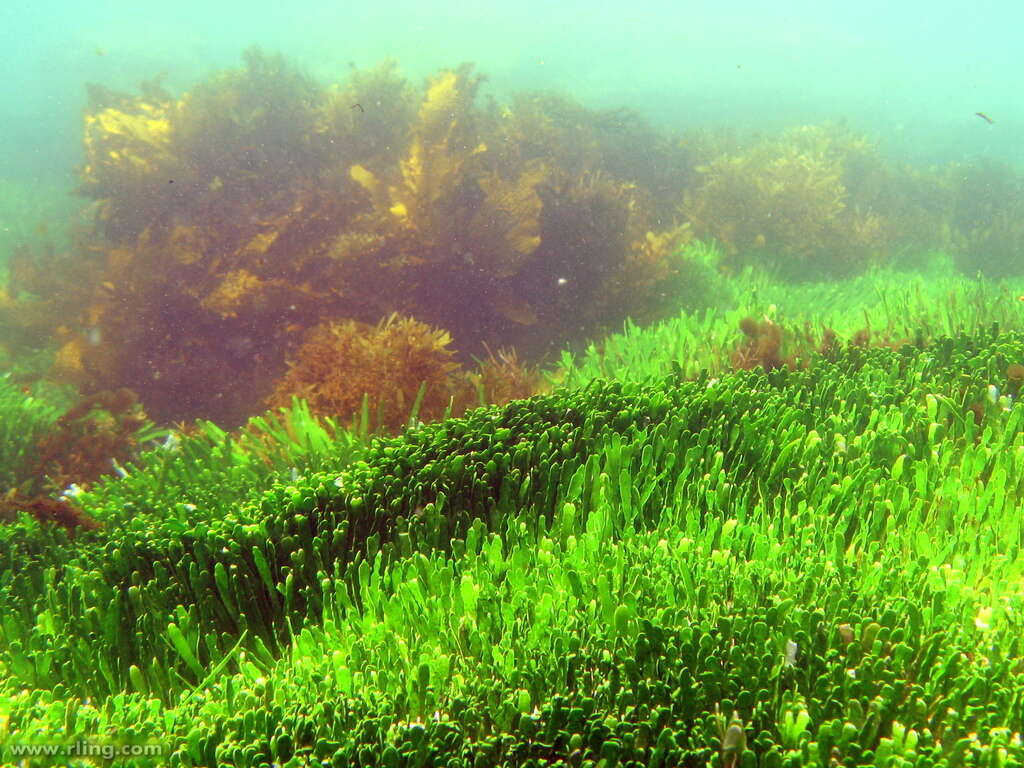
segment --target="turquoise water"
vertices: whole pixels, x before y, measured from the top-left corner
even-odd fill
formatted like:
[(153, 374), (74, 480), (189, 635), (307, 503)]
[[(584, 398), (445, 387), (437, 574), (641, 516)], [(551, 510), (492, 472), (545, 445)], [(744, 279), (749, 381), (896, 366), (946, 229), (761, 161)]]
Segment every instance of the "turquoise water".
[[(731, 2), (481, 2), (295, 3), (260, 2), (88, 3), (48, 0), (7, 4), (0, 12), (0, 31), (6, 73), (0, 80), (0, 177), (35, 183), (45, 178), (64, 178), (79, 156), (80, 115), (87, 80), (125, 89), (162, 74), (171, 90), (181, 90), (210, 72), (237, 64), (242, 50), (253, 44), (284, 54), (318, 78), (337, 82), (349, 62), (368, 67), (389, 55), (414, 78), (470, 59), (488, 76), (492, 94), (549, 86), (569, 93), (589, 107), (632, 107), (661, 127), (731, 129), (740, 133), (769, 132), (795, 124), (840, 119), (906, 155), (941, 161), (984, 154), (1021, 163), (1024, 108), (1019, 95), (1023, 63), (1018, 51), (1024, 8), (1016, 2)], [(993, 117), (993, 126), (974, 116), (979, 110)]]

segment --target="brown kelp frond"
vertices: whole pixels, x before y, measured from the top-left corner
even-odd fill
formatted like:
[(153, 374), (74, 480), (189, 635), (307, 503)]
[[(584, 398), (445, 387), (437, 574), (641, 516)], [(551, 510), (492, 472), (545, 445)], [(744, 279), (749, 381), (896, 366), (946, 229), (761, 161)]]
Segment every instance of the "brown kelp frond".
[(626, 109), (599, 111), (590, 110), (565, 95), (552, 92), (527, 92), (513, 95), (508, 105), (491, 111), (488, 135), (494, 137), (489, 143), (494, 159), (504, 167), (517, 167), (532, 161), (542, 161), (573, 178), (599, 169), (617, 178), (643, 186), (652, 193), (651, 202), (659, 216), (671, 218), (673, 202), (678, 200), (685, 188), (693, 183), (698, 156), (688, 144), (656, 132), (637, 115)]
[(396, 61), (386, 60), (379, 65), (365, 70), (352, 68), (346, 83), (329, 86), (319, 117), (316, 131), (319, 142), (333, 148), (336, 154), (341, 154), (337, 161), (347, 169), (353, 165), (358, 164), (379, 172), (389, 167), (398, 150), (408, 145), (410, 129), (416, 117), (418, 97), (416, 91), (400, 73)]
[(805, 131), (776, 141), (764, 141), (741, 154), (719, 157), (700, 169), (705, 181), (685, 202), (685, 214), (701, 237), (713, 237), (732, 254), (758, 249), (782, 249), (795, 259), (810, 259), (845, 208), (846, 191), (841, 182), (842, 171), (839, 158)]
[(244, 53), (244, 68), (222, 73), (196, 86), (183, 97), (179, 106), (180, 114), (171, 127), (172, 150), (184, 160), (200, 182), (211, 184), (218, 179), (226, 189), (258, 185), (271, 193), (271, 183), (287, 189), (291, 179), (314, 170), (318, 165), (318, 156), (311, 140), (325, 96), (322, 89), (279, 56), (265, 54), (258, 48), (252, 48)]
[(361, 165), (354, 165), (350, 171), (353, 179), (367, 190), (377, 212), (399, 230), (413, 231), (422, 245), (431, 249), (451, 242), (459, 220), (460, 194), (472, 179), (470, 162), (486, 150), (486, 145), (478, 141), (472, 107), (480, 78), (471, 75), (471, 68), (467, 65), (457, 70), (446, 70), (432, 79), (418, 110), (410, 145), (405, 157), (401, 159), (393, 182), (381, 179)]
[(144, 227), (162, 216), (178, 197), (181, 184), (187, 183), (186, 167), (172, 149), (172, 122), (178, 115), (179, 103), (166, 94), (154, 93), (150, 98), (113, 94), (105, 89), (95, 86), (90, 88), (90, 104), (84, 116), (84, 146), (86, 163), (81, 172), (81, 193), (100, 201), (97, 211), (98, 224), (101, 230), (115, 239), (136, 234)]
[(540, 162), (532, 162), (513, 178), (505, 178), (494, 172), (479, 178), (478, 183), (484, 197), (471, 219), (467, 229), (468, 237), (477, 249), (476, 266), (486, 270), (491, 277), (501, 280), (519, 273), (527, 257), (534, 253), (541, 241), (539, 219), (543, 205), (538, 190), (548, 176), (548, 167)]
[(678, 249), (690, 239), (690, 228), (686, 225), (665, 227), (653, 213), (646, 190), (596, 169), (573, 178), (561, 174), (555, 175), (546, 195), (541, 230), (542, 245), (537, 256), (544, 256), (546, 269), (553, 279), (536, 287), (537, 300), (562, 327), (565, 337), (573, 338), (583, 329), (614, 328), (627, 316), (647, 320), (657, 317), (671, 300), (673, 281), (680, 277), (682, 264), (676, 257)]

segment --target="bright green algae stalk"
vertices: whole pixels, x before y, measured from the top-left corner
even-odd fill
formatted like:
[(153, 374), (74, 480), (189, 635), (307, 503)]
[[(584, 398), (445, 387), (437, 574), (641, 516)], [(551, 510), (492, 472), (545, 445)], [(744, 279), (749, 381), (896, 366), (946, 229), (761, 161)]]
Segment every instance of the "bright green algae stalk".
[[(575, 354), (562, 352), (560, 383), (574, 388), (596, 378), (650, 381), (670, 374), (677, 365), (691, 378), (705, 369), (714, 373), (730, 367), (729, 354), (740, 338), (739, 325), (744, 316), (756, 319), (768, 317), (795, 339), (810, 334), (816, 346), (825, 327), (833, 329), (841, 340), (850, 341), (859, 330), (868, 329), (889, 339), (933, 338), (968, 333), (997, 321), (1005, 331), (1024, 331), (1024, 303), (1016, 298), (1024, 293), (1024, 281), (967, 280), (936, 254), (936, 263), (928, 274), (911, 274), (891, 269), (873, 269), (862, 275), (840, 282), (796, 284), (767, 278), (763, 270), (749, 269), (723, 283), (722, 289), (730, 298), (705, 311), (685, 312), (644, 328), (627, 321), (622, 333), (611, 335)], [(698, 243), (690, 248), (707, 249), (707, 245)]]
[[(198, 509), (187, 531), (174, 519), (110, 531), (99, 558), (92, 553), (101, 540), (67, 543), (68, 563), (3, 571), (4, 630), (1, 659), (9, 678), (10, 729), (53, 728), (77, 694), (104, 702), (98, 710), (80, 711), (71, 732), (129, 728), (151, 737), (174, 734), (174, 764), (540, 765), (562, 760), (666, 766), (737, 758), (744, 765), (825, 765), (834, 757), (851, 765), (1019, 764), (1022, 696), (1019, 477), (1024, 451), (1018, 407), (988, 390), (1024, 352), (1019, 335), (959, 337), (923, 350), (851, 350), (802, 372), (748, 373), (646, 385), (600, 382), (413, 430), (399, 439), (379, 440), (343, 471), (285, 475), (255, 501), (204, 518)], [(977, 426), (966, 405), (982, 402), (985, 420)], [(138, 694), (139, 684), (165, 704)]]
[(11, 382), (9, 375), (2, 375), (0, 379), (0, 494), (30, 479), (33, 461), (37, 458), (36, 443), (56, 421), (61, 414), (58, 408), (39, 398), (26, 395), (21, 388)]

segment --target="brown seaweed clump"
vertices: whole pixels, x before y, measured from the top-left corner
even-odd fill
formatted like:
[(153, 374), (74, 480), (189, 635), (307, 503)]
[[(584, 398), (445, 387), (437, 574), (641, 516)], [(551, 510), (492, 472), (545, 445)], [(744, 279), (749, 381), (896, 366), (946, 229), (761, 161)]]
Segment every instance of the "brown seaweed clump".
[(13, 520), (19, 512), (25, 512), (42, 522), (51, 522), (71, 530), (79, 529), (88, 530), (98, 528), (100, 524), (80, 510), (62, 491), (74, 486), (82, 486), (120, 470), (138, 453), (140, 432), (149, 422), (135, 394), (126, 388), (114, 391), (103, 391), (84, 398), (67, 410), (38, 441), (37, 456), (20, 485), (10, 489), (0, 499), (0, 520)]
[(1024, 382), (1024, 365), (1017, 363), (1008, 364), (1005, 374), (1007, 380), (1006, 393), (1009, 396), (1015, 398), (1019, 396)]
[(422, 396), (416, 417), (420, 421), (436, 420), (446, 413), (456, 415), (482, 404), (495, 404), (535, 394), (543, 387), (537, 371), (521, 364), (513, 352), (501, 351), (481, 362), (476, 373), (468, 373), (455, 361), (448, 333), (408, 317), (393, 315), (375, 326), (349, 321), (326, 323), (311, 329), (266, 404), (270, 409), (288, 405), (295, 396), (306, 400), (314, 414), (347, 420), (360, 413), (365, 396), (372, 428), (394, 433), (407, 426), (422, 388)]
[(67, 326), (49, 329), (60, 347), (55, 374), (89, 392), (128, 386), (138, 392), (156, 418), (163, 422), (204, 416), (241, 424), (282, 368), (286, 347), (300, 330), (319, 321), (324, 304), (338, 299), (328, 275), (311, 270), (309, 259), (318, 257), (344, 223), (344, 193), (320, 183), (329, 173), (330, 142), (323, 138), (320, 111), (326, 97), (318, 87), (277, 58), (253, 49), (245, 54), (245, 68), (221, 73), (176, 99), (153, 85), (135, 97), (93, 87), (85, 121), (86, 160), (80, 191), (96, 200), (94, 230), (83, 238), (72, 261), (87, 261), (92, 269), (68, 285), (49, 285), (42, 295), (49, 306), (59, 296), (74, 296), (74, 306), (49, 316), (63, 318)]
[(760, 141), (748, 149), (716, 157), (699, 169), (704, 182), (684, 198), (683, 213), (700, 238), (713, 238), (722, 244), (729, 260), (736, 264), (757, 254), (766, 254), (784, 274), (826, 276), (860, 271), (871, 264), (885, 244), (883, 214), (874, 207), (875, 199), (855, 199), (851, 194), (855, 171), (876, 163), (875, 150), (866, 141), (833, 125), (800, 127), (787, 132), (777, 139)]
[(499, 350), (495, 353), (489, 350), (487, 357), (479, 361), (477, 369), (463, 374), (463, 383), (460, 388), (460, 395), (456, 398), (454, 412), (458, 415), (479, 405), (501, 405), (513, 400), (526, 398), (547, 391), (547, 382), (537, 368), (524, 364), (519, 360), (515, 350)]
[(760, 322), (750, 317), (743, 317), (740, 322), (740, 329), (745, 337), (732, 352), (731, 361), (733, 367), (745, 370), (761, 367), (765, 370), (771, 370), (783, 366), (782, 350), (783, 334), (781, 326), (764, 317)]
[(456, 385), (456, 374), (459, 368), (449, 347), (451, 340), (447, 332), (432, 328), (411, 318), (392, 315), (375, 327), (349, 320), (323, 324), (310, 330), (286, 373), (266, 403), (271, 408), (289, 405), (293, 397), (305, 398), (313, 413), (346, 419), (358, 414), (365, 394), (374, 425), (389, 431), (397, 431), (407, 423), (422, 383), (424, 392), (420, 408), (420, 419), (438, 419), (450, 404)]
[(95, 530), (102, 527), (100, 523), (85, 513), (64, 497), (54, 498), (41, 495), (30, 498), (23, 497), (14, 489), (10, 489), (6, 495), (0, 498), (0, 521), (13, 522), (19, 513), (23, 512), (33, 517), (42, 523), (52, 523), (73, 532), (80, 530)]
[[(815, 354), (831, 360), (843, 346), (839, 336), (832, 328), (824, 327), (819, 338), (808, 323), (801, 329), (787, 329), (766, 316), (759, 320), (748, 316), (741, 319), (739, 326), (742, 336), (729, 354), (729, 364), (735, 368), (745, 370), (760, 368), (768, 371), (783, 367), (793, 370), (808, 368)], [(848, 342), (848, 346), (861, 348), (878, 347), (897, 349), (910, 344), (922, 348), (929, 342), (924, 334), (919, 332), (914, 338), (893, 337), (890, 333), (873, 330), (868, 326), (855, 332)]]
[(972, 276), (980, 272), (988, 277), (999, 279), (1024, 273), (1024, 179), (1008, 165), (991, 162), (977, 162), (970, 165), (953, 165), (947, 169), (948, 182), (954, 201), (953, 224), (954, 252), (958, 268)]
[(130, 387), (160, 423), (203, 417), (228, 425), (243, 423), (266, 399), (308, 330), (344, 320), (370, 327), (397, 312), (449, 332), (463, 361), (488, 349), (513, 349), (533, 361), (568, 341), (617, 327), (627, 315), (645, 321), (671, 305), (675, 284), (688, 278), (676, 251), (690, 236), (660, 201), (682, 193), (669, 168), (686, 166), (686, 155), (669, 141), (648, 141), (654, 133), (628, 112), (596, 113), (557, 98), (520, 97), (509, 108), (476, 105), (481, 77), (468, 65), (440, 71), (419, 92), (398, 75), (393, 64), (351, 73), (346, 84), (322, 88), (275, 56), (247, 51), (243, 68), (217, 74), (177, 97), (152, 83), (133, 96), (92, 86), (85, 118), (81, 192), (94, 200), (92, 224), (64, 258), (50, 253), (33, 266), (22, 259), (13, 283), (22, 287), (0, 306), (0, 325), (17, 330), (20, 345), (43, 339), (59, 346), (55, 374), (87, 393)]
[(37, 477), (46, 477), (46, 486), (58, 492), (72, 484), (85, 484), (111, 473), (132, 459), (138, 448), (137, 437), (140, 429), (149, 422), (134, 392), (123, 388), (115, 391), (101, 391), (85, 398), (68, 410), (57, 422), (54, 428), (40, 441)]

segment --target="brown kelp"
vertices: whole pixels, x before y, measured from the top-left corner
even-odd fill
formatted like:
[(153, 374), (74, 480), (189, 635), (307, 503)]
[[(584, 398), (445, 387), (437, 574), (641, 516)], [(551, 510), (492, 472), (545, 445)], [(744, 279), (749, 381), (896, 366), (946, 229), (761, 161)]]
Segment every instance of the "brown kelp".
[(698, 170), (704, 180), (686, 194), (682, 211), (698, 236), (715, 238), (726, 250), (729, 263), (736, 266), (762, 255), (784, 275), (821, 278), (859, 272), (890, 257), (892, 251), (905, 247), (926, 248), (941, 244), (936, 239), (943, 210), (934, 210), (919, 196), (903, 194), (906, 190), (925, 191), (929, 186), (912, 171), (896, 172), (868, 140), (834, 124), (795, 127), (776, 138), (763, 138), (746, 147), (711, 157)]
[[(134, 96), (92, 87), (86, 118), (81, 192), (95, 200), (93, 228), (81, 234), (71, 255), (50, 260), (79, 264), (75, 271), (37, 268), (34, 289), (11, 296), (25, 318), (33, 302), (61, 321), (44, 330), (60, 345), (57, 373), (89, 392), (126, 386), (138, 392), (150, 413), (162, 421), (208, 415), (237, 424), (271, 393), (308, 328), (349, 321), (374, 324), (398, 311), (449, 332), (463, 360), (486, 349), (513, 348), (534, 359), (557, 344), (621, 321), (627, 314), (656, 316), (673, 281), (685, 280), (685, 265), (673, 256), (689, 229), (662, 223), (652, 192), (671, 184), (664, 165), (651, 161), (630, 176), (629, 138), (652, 133), (629, 113), (598, 114), (563, 100), (523, 97), (504, 107), (476, 104), (481, 78), (467, 65), (439, 72), (417, 93), (390, 64), (351, 74), (347, 83), (329, 88), (316, 84), (274, 56), (248, 51), (243, 68), (215, 75), (178, 97), (151, 83)], [(664, 157), (683, 157), (671, 142), (660, 142)]]
[(542, 388), (536, 371), (520, 363), (513, 352), (500, 351), (479, 362), (476, 371), (466, 370), (455, 358), (449, 334), (408, 317), (392, 315), (375, 326), (349, 321), (322, 324), (310, 330), (266, 404), (271, 407), (285, 407), (296, 397), (305, 400), (313, 413), (358, 421), (366, 419), (364, 426), (375, 431), (398, 432), (411, 422), (428, 422), (449, 415), (460, 415), (470, 408), (486, 404), (503, 404), (515, 398), (531, 396)]

